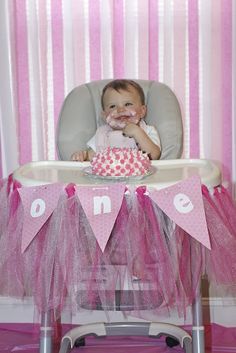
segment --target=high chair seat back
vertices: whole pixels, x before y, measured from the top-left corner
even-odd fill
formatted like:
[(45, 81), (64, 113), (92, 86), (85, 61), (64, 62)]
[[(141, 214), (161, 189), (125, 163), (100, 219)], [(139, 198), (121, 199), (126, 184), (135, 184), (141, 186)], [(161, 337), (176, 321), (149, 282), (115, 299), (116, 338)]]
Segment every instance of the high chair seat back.
[[(57, 132), (57, 146), (59, 159), (64, 160), (69, 160), (73, 152), (87, 149), (86, 143), (95, 133), (98, 126), (104, 124), (101, 118), (101, 95), (104, 87), (110, 80), (100, 80), (81, 85), (75, 88), (69, 93), (65, 99), (60, 113)], [(181, 157), (182, 151), (183, 130), (180, 106), (176, 97), (169, 87), (159, 82), (147, 80), (136, 80), (143, 89), (146, 98), (147, 112), (145, 120), (147, 124), (155, 126), (158, 131), (160, 136), (162, 152), (161, 153), (161, 159), (176, 159)]]

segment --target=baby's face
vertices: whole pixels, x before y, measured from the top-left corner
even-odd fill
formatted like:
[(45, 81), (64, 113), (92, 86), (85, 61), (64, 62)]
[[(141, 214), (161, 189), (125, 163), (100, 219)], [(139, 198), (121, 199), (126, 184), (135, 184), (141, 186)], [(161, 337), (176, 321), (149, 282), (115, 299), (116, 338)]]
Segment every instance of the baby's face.
[(140, 120), (145, 116), (146, 112), (146, 106), (142, 104), (141, 100), (138, 93), (134, 87), (129, 86), (129, 90), (121, 90), (117, 91), (111, 88), (110, 88), (105, 92), (103, 100), (104, 108), (103, 115), (104, 119), (113, 129), (122, 130), (129, 123), (139, 124)]

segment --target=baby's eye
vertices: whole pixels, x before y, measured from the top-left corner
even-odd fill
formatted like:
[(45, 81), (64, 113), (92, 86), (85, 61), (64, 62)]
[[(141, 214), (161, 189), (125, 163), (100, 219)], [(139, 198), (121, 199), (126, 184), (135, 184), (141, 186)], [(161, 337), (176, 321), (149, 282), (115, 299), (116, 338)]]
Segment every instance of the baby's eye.
[(128, 102), (124, 104), (126, 105), (124, 106), (132, 106), (134, 104), (130, 102)]
[(111, 105), (110, 104), (109, 109), (114, 109), (115, 107), (115, 105)]

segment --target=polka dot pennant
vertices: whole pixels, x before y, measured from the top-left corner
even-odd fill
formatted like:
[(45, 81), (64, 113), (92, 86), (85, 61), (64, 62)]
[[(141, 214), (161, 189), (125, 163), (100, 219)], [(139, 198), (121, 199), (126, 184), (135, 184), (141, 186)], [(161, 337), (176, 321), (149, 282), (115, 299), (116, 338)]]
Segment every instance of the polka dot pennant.
[(196, 175), (192, 177), (164, 189), (154, 191), (150, 193), (150, 197), (172, 220), (193, 237), (209, 249), (211, 249), (210, 240), (206, 221), (201, 189), (201, 181), (199, 176)]
[(34, 187), (28, 187), (20, 188), (19, 191), (20, 196), (23, 206), (24, 212), (24, 216), (22, 238), (21, 248), (22, 254), (32, 241), (38, 232), (57, 206), (58, 200), (61, 193), (64, 188), (63, 184), (56, 183), (54, 184), (45, 185)]
[(92, 187), (78, 187), (77, 192), (79, 198), (82, 206), (95, 236), (102, 251), (104, 251), (108, 240), (110, 236), (113, 227), (121, 206), (124, 195), (125, 189), (125, 184), (121, 183), (114, 184), (109, 184), (101, 186), (99, 185)]

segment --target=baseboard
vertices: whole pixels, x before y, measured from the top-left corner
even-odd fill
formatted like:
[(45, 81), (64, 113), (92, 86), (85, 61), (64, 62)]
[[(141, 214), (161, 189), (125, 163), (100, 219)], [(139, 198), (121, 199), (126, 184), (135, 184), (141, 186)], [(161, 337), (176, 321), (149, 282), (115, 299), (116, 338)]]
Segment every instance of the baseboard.
[[(203, 319), (205, 324), (214, 323), (227, 327), (236, 327), (236, 298), (202, 298)], [(34, 322), (35, 316), (32, 298), (27, 298), (23, 300), (19, 300), (6, 297), (0, 297), (0, 321), (6, 323), (25, 323)], [(109, 318), (104, 312), (98, 311), (92, 311), (94, 312), (84, 310), (71, 318), (65, 311), (62, 316), (63, 322), (71, 322), (75, 324), (82, 324), (101, 321), (105, 322), (110, 321), (123, 321), (125, 316), (120, 312), (109, 312)], [(191, 307), (187, 312), (186, 318), (180, 318), (174, 312), (168, 322), (178, 325), (192, 325)], [(165, 317), (158, 317), (149, 313), (146, 318), (151, 321), (167, 321)], [(129, 321), (141, 321), (143, 320), (131, 315), (125, 319)]]
[(202, 298), (202, 305), (203, 311), (204, 323), (214, 323), (227, 327), (236, 327), (236, 298), (228, 297), (226, 298), (212, 297), (210, 298)]
[(34, 321), (34, 315), (33, 302), (31, 298), (27, 298), (23, 300), (20, 300), (7, 297), (0, 297), (0, 318), (1, 322), (6, 323), (15, 323), (13, 322), (29, 323)]

